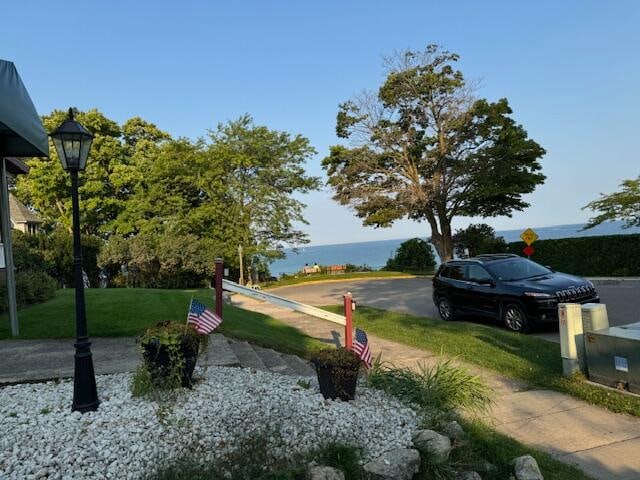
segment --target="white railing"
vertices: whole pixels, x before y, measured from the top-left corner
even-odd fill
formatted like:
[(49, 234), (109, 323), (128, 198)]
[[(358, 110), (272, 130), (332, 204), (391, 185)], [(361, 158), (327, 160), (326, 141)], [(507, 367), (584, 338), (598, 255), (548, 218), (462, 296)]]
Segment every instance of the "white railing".
[(242, 286), (237, 283), (223, 279), (222, 282), (223, 290), (225, 290), (259, 300), (306, 314), (312, 316), (333, 322), (343, 326), (347, 324), (344, 316), (329, 312), (319, 308), (262, 291), (248, 287)]

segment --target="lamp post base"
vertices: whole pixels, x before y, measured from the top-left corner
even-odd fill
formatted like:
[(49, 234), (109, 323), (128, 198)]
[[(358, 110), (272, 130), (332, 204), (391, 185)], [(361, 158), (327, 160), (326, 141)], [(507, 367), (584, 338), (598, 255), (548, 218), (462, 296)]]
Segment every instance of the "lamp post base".
[(74, 387), (72, 411), (78, 411), (82, 413), (97, 410), (100, 403), (98, 397), (91, 351), (90, 348), (91, 342), (87, 339), (77, 341), (74, 345), (76, 349), (74, 358), (75, 362), (74, 375)]

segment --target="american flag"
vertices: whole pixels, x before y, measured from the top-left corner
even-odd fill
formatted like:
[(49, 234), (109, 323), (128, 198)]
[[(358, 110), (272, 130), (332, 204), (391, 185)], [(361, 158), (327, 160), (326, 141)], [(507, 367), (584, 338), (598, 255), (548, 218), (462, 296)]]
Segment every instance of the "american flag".
[(368, 338), (365, 332), (357, 328), (356, 327), (355, 334), (355, 338), (353, 342), (352, 348), (355, 354), (360, 358), (367, 368), (371, 368), (371, 353), (368, 342)]
[(207, 309), (205, 305), (197, 301), (192, 299), (187, 319), (187, 323), (191, 323), (195, 325), (196, 331), (201, 334), (208, 334), (214, 330), (222, 321), (222, 319), (214, 313)]

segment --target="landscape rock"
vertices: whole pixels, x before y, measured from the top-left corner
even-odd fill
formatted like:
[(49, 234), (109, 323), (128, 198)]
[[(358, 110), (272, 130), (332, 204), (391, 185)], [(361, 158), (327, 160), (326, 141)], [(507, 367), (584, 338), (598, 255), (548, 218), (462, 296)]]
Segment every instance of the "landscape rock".
[(474, 471), (467, 471), (463, 472), (457, 472), (455, 476), (455, 480), (482, 480), (481, 476), (476, 472)]
[(308, 470), (307, 475), (307, 480), (345, 480), (345, 476), (343, 472), (339, 469), (327, 466), (313, 466)]
[(543, 480), (544, 478), (535, 459), (530, 455), (525, 455), (514, 459), (514, 472), (516, 480)]
[(432, 430), (419, 430), (414, 433), (412, 440), (414, 445), (419, 451), (427, 456), (432, 463), (437, 464), (445, 463), (448, 460), (451, 449), (451, 442), (448, 437)]
[(409, 447), (417, 422), (417, 414), (383, 392), (363, 387), (354, 402), (325, 401), (314, 378), (309, 389), (299, 389), (296, 377), (242, 368), (215, 367), (197, 368), (194, 377), (198, 380), (192, 389), (178, 392), (167, 402), (131, 397), (132, 374), (96, 375), (98, 393), (102, 402), (96, 411), (83, 414), (70, 411), (70, 401), (73, 396), (73, 380), (0, 387), (0, 479), (14, 480), (35, 479), (37, 475), (54, 480), (54, 472), (62, 472), (73, 480), (142, 478), (151, 470), (187, 455), (196, 463), (213, 463), (234, 452), (241, 445), (259, 438), (274, 457), (291, 460), (324, 444), (337, 442), (361, 448), (364, 462), (378, 458), (386, 451)]
[(457, 421), (453, 420), (446, 425), (444, 429), (444, 433), (452, 440), (459, 441), (463, 440), (465, 437), (465, 433), (463, 429)]
[(420, 455), (418, 451), (414, 449), (396, 449), (387, 452), (378, 458), (364, 465), (364, 469), (366, 476), (369, 480), (411, 480), (418, 471), (420, 466)]

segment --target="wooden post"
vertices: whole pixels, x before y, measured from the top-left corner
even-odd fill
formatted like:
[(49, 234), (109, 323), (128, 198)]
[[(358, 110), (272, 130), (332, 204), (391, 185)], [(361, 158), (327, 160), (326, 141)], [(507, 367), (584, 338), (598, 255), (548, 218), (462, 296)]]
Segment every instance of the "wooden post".
[(353, 301), (351, 292), (348, 292), (344, 297), (344, 310), (346, 323), (345, 326), (345, 348), (350, 350), (352, 347), (353, 341), (352, 334), (353, 336), (352, 318), (352, 314), (353, 310), (352, 303)]
[(222, 292), (223, 266), (223, 259), (219, 258), (215, 258), (215, 278), (214, 282), (215, 292), (215, 312), (218, 317), (223, 318), (223, 297)]

